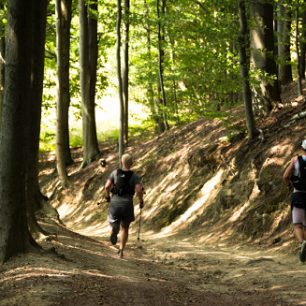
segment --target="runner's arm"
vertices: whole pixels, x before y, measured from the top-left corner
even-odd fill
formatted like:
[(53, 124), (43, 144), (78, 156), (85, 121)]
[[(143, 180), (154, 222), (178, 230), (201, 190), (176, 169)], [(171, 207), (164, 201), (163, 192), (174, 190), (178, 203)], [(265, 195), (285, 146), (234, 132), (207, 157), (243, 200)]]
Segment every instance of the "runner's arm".
[(135, 185), (135, 190), (137, 198), (138, 196), (140, 208), (143, 208), (144, 207), (143, 194), (143, 188), (142, 184), (139, 183)]
[(109, 179), (108, 179), (105, 184), (104, 188), (105, 192), (105, 197), (107, 201), (110, 201), (110, 191), (113, 186), (113, 184), (111, 180)]
[(288, 186), (291, 186), (290, 178), (294, 170), (294, 165), (297, 159), (297, 157), (294, 157), (291, 161), (287, 168), (286, 169), (283, 175), (283, 179), (284, 183)]

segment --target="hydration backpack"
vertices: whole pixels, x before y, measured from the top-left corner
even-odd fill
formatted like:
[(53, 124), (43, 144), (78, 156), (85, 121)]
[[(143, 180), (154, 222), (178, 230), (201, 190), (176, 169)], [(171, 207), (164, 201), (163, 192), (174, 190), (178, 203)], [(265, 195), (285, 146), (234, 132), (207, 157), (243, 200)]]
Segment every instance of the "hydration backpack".
[(111, 191), (112, 193), (120, 196), (125, 195), (134, 195), (134, 187), (130, 185), (130, 180), (133, 174), (133, 171), (125, 171), (121, 169), (117, 169), (116, 179), (115, 180), (114, 185)]
[(302, 191), (306, 191), (306, 161), (301, 157), (303, 156), (298, 156), (298, 161), (299, 165), (300, 175), (292, 175), (290, 179), (295, 189)]

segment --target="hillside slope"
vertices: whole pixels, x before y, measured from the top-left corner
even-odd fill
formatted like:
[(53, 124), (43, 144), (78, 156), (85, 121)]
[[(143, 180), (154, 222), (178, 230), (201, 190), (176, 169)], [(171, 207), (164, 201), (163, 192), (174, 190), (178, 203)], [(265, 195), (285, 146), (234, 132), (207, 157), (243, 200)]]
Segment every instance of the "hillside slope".
[[(109, 173), (116, 167), (118, 159), (115, 146), (101, 144), (102, 156), (107, 160), (108, 166), (102, 169), (98, 160), (85, 169), (79, 170), (82, 158), (80, 149), (73, 149), (75, 164), (69, 168), (71, 184), (68, 189), (61, 189), (56, 173), (54, 155), (48, 154), (41, 159), (40, 182), (51, 203), (59, 213), (60, 221), (49, 218), (39, 218), (39, 223), (50, 235), (38, 241), (44, 249), (29, 252), (13, 258), (0, 268), (0, 306), (18, 305), (27, 306), (34, 305), (51, 306), (87, 305), (161, 305), (166, 306), (239, 305), (306, 305), (306, 295), (304, 291), (306, 266), (299, 263), (296, 256), (297, 245), (292, 237), (290, 222), (289, 194), (282, 184), (281, 179), (286, 164), (297, 150), (304, 135), (304, 123), (305, 105), (298, 101), (294, 101), (294, 92), (286, 91), (284, 107), (272, 113), (270, 117), (259, 123), (262, 133), (261, 138), (250, 143), (240, 134), (243, 123), (243, 109), (232, 109), (225, 130), (221, 121), (203, 119), (180, 128), (173, 129), (149, 141), (134, 141), (128, 149), (136, 158), (135, 170), (142, 175), (146, 190), (143, 226), (140, 241), (136, 240), (139, 214), (133, 227), (123, 260), (118, 257), (117, 250), (108, 240), (107, 203), (102, 203), (103, 185)], [(228, 142), (226, 136), (231, 131), (235, 132), (235, 141)]]
[[(282, 183), (282, 175), (286, 165), (299, 146), (304, 134), (304, 124), (303, 113), (306, 108), (305, 104), (295, 98), (293, 89), (286, 91), (283, 108), (275, 111), (267, 118), (258, 123), (263, 135), (251, 143), (243, 136), (229, 143), (227, 135), (235, 129), (239, 132), (243, 123), (243, 109), (230, 110), (227, 122), (232, 122), (232, 129), (225, 129), (221, 120), (202, 119), (180, 128), (173, 128), (162, 135), (149, 141), (133, 141), (127, 150), (135, 157), (135, 170), (141, 175), (146, 190), (143, 229), (150, 236), (182, 235), (203, 242), (230, 242), (235, 241), (246, 242), (273, 243), (279, 246), (291, 245), (289, 193)], [(44, 192), (50, 198), (50, 202), (58, 211), (62, 222), (69, 228), (82, 234), (100, 237), (108, 234), (107, 212), (107, 203), (103, 203), (103, 185), (110, 172), (117, 167), (118, 161), (115, 146), (105, 144), (101, 144), (102, 157), (108, 162), (106, 168), (102, 168), (97, 161), (85, 169), (79, 170), (81, 159), (80, 149), (74, 149), (75, 164), (69, 169), (71, 184), (68, 189), (62, 190), (55, 173), (54, 156), (47, 155), (41, 164), (42, 168), (40, 176)]]

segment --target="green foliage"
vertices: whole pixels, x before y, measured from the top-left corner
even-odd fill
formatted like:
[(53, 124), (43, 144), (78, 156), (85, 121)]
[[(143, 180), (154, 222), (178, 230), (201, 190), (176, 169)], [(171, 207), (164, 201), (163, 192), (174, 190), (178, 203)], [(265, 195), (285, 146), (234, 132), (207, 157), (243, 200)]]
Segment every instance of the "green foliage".
[[(183, 0), (177, 1), (171, 0), (167, 1), (165, 13), (160, 19), (163, 37), (162, 46), (164, 54), (163, 61), (163, 69), (167, 104), (164, 109), (159, 103), (158, 48), (156, 5), (155, 0), (136, 0), (131, 3), (130, 26), (130, 80), (130, 99), (148, 106), (151, 113), (141, 126), (130, 126), (130, 137), (147, 137), (156, 131), (157, 120), (163, 110), (165, 112), (170, 126), (183, 124), (202, 117), (219, 118), (224, 117), (224, 110), (240, 103), (241, 81), (237, 48), (237, 37), (239, 26), (236, 2), (231, 0), (221, 1), (191, 1)], [(108, 0), (98, 1), (98, 35), (99, 51), (97, 73), (96, 98), (99, 102), (105, 95), (106, 89), (113, 88), (117, 90), (116, 62), (114, 49), (116, 45), (116, 22), (117, 10), (115, 2)], [(55, 113), (56, 97), (56, 46), (55, 9), (53, 1), (49, 6), (47, 29), (46, 56), (46, 74), (44, 86), (44, 108)], [(77, 1), (74, 1), (71, 28), (70, 78), (71, 114), (78, 121), (81, 117), (79, 77), (80, 72), (79, 63), (79, 22)], [(100, 140), (108, 140), (116, 142), (118, 138), (118, 130), (98, 131)], [(72, 130), (71, 135), (71, 146), (77, 146), (81, 145), (80, 131)], [(229, 139), (242, 135), (242, 131), (232, 128), (228, 125)]]
[[(186, 121), (186, 117), (193, 118), (201, 116), (212, 105), (224, 106), (228, 103), (233, 104), (240, 100), (236, 97), (241, 90), (238, 54), (236, 47), (237, 36), (232, 33), (238, 33), (238, 19), (236, 13), (236, 7), (233, 1), (225, 1), (221, 6), (219, 2), (205, 1), (198, 2), (182, 1), (176, 2), (168, 0), (166, 13), (161, 20), (164, 31), (163, 49), (164, 53), (164, 77), (167, 100), (167, 114), (170, 121), (176, 124), (181, 121)], [(148, 1), (149, 19), (146, 18), (142, 0), (134, 6), (139, 15), (134, 14), (133, 25), (131, 36), (133, 51), (131, 62), (136, 73), (131, 74), (133, 84), (143, 88), (147, 94), (147, 99), (142, 99), (142, 101), (153, 108), (150, 98), (150, 83), (153, 90), (154, 99), (157, 99), (158, 73), (157, 35), (157, 23), (155, 9), (155, 1)], [(150, 28), (150, 47), (147, 39), (148, 31)]]
[(55, 151), (55, 133), (48, 131), (42, 131), (40, 135), (40, 151), (43, 152)]
[(71, 129), (69, 137), (70, 139), (70, 147), (74, 148), (79, 147), (81, 147), (83, 143), (82, 136), (82, 131), (75, 128)]

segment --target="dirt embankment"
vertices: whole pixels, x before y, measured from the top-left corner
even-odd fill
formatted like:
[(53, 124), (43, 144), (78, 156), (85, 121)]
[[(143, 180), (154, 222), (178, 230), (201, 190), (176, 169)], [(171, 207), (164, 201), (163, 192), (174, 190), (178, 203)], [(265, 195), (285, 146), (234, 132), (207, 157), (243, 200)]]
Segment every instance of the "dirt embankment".
[[(207, 305), (306, 305), (306, 298), (304, 280), (305, 266), (300, 264), (294, 254), (298, 251), (290, 229), (290, 208), (288, 204), (288, 191), (282, 186), (281, 177), (286, 164), (297, 151), (304, 132), (304, 104), (287, 95), (284, 108), (276, 111), (258, 125), (262, 130), (261, 137), (251, 142), (242, 137), (243, 111), (231, 111), (232, 118), (227, 121), (236, 123), (229, 127), (224, 121), (203, 119), (180, 128), (173, 129), (149, 141), (132, 141), (128, 150), (136, 157), (135, 169), (143, 178), (146, 192), (140, 246), (135, 239), (139, 219), (131, 228), (130, 240), (123, 260), (119, 259), (108, 241), (107, 204), (102, 201), (103, 185), (108, 175), (118, 164), (114, 145), (101, 144), (101, 152), (107, 163), (106, 167), (100, 167), (98, 160), (85, 169), (78, 170), (82, 160), (80, 149), (73, 150), (75, 164), (68, 169), (71, 183), (69, 189), (62, 189), (58, 181), (55, 170), (55, 158), (51, 154), (42, 158), (40, 178), (44, 193), (49, 197), (49, 203), (58, 211), (61, 222), (57, 223), (43, 218), (40, 222), (45, 229), (57, 234), (41, 243), (52, 252), (31, 253), (14, 259), (0, 268), (0, 305)], [(234, 136), (232, 142), (227, 141), (229, 133)], [(135, 216), (139, 218), (137, 202)]]

